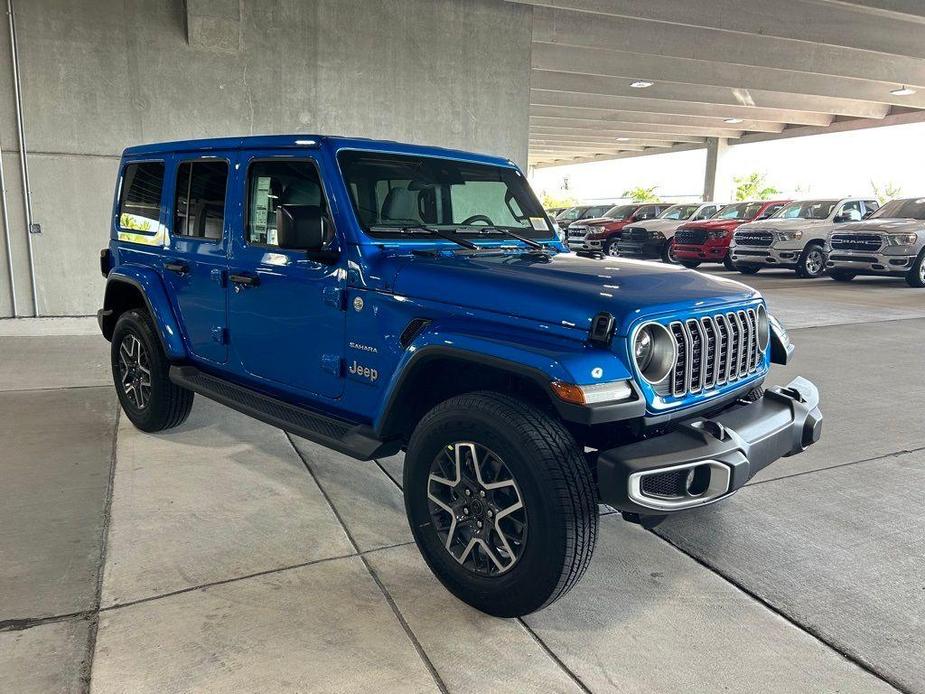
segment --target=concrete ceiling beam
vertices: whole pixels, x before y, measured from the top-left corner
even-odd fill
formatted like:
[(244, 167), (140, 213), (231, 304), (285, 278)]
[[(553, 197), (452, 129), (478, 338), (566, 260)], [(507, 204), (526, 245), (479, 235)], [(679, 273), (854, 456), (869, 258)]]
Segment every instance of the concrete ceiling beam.
[(781, 132), (786, 125), (782, 122), (775, 122), (739, 119), (741, 123), (731, 124), (726, 122), (721, 114), (710, 117), (655, 113), (635, 111), (618, 111), (603, 109), (576, 109), (569, 107), (537, 105), (530, 107), (530, 118), (555, 118), (565, 120), (586, 121), (603, 123), (624, 122), (647, 123), (665, 125), (677, 125), (712, 128), (726, 128), (757, 132)]

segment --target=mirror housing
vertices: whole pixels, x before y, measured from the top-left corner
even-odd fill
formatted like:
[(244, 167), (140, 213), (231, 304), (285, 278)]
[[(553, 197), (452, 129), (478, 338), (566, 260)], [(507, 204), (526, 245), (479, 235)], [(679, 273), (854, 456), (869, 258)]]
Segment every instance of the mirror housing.
[(326, 239), (326, 229), (327, 225), (325, 217), (320, 206), (316, 205), (290, 206), (282, 205), (277, 208), (277, 239), (278, 245), (281, 249), (300, 250), (315, 252), (324, 250)]

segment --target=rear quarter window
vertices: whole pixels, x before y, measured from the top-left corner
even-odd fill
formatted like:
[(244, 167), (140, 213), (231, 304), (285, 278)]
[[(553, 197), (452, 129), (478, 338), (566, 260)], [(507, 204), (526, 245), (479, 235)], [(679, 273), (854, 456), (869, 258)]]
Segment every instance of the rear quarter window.
[(119, 210), (119, 227), (124, 230), (155, 233), (158, 228), (165, 167), (163, 162), (127, 163), (123, 171)]

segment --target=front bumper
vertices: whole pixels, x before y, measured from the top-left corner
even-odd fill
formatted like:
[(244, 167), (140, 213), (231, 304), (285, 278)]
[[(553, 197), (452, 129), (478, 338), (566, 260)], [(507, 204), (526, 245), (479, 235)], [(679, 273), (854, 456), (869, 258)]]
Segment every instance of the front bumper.
[(802, 251), (798, 248), (757, 247), (736, 245), (731, 247), (729, 252), (733, 263), (748, 265), (760, 265), (792, 267), (796, 266)]
[[(830, 250), (828, 256), (826, 264), (827, 270), (844, 270), (861, 274), (873, 274), (904, 275), (909, 271), (917, 257), (915, 252), (899, 254), (889, 254), (881, 252), (856, 251), (848, 250)], [(905, 250), (906, 246), (901, 248), (896, 250)]]
[(644, 241), (626, 241), (622, 240), (618, 241), (617, 246), (618, 251), (621, 256), (637, 257), (642, 258), (660, 258), (665, 243), (664, 239), (651, 239)]
[(602, 239), (573, 238), (568, 240), (567, 244), (571, 251), (598, 252), (602, 251), (604, 240)]
[(728, 240), (719, 239), (721, 240), (709, 240), (702, 244), (697, 245), (693, 244), (681, 244), (675, 243), (674, 248), (674, 254), (676, 258), (686, 260), (693, 260), (705, 262), (722, 262), (729, 251), (729, 245)]
[(713, 417), (695, 417), (681, 422), (669, 433), (599, 452), (597, 463), (598, 484), (601, 501), (625, 513), (644, 515), (663, 515), (716, 502), (733, 494), (759, 471), (780, 458), (800, 453), (820, 439), (822, 419), (817, 388), (808, 379), (796, 378), (788, 386), (769, 388), (760, 399), (747, 403), (740, 401)]

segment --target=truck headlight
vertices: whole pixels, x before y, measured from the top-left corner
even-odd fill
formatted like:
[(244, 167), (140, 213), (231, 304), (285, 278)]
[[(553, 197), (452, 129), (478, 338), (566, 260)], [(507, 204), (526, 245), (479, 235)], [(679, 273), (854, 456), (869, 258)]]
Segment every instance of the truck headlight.
[(784, 241), (790, 241), (802, 239), (803, 233), (801, 230), (796, 230), (794, 231), (782, 231), (778, 232), (778, 236), (779, 240)]
[[(766, 349), (770, 340), (770, 323), (767, 311), (764, 305), (759, 305), (756, 311), (758, 338), (758, 345), (762, 354)], [(783, 330), (782, 325), (780, 330)]]
[(914, 245), (917, 241), (917, 235), (914, 233), (908, 233), (906, 234), (900, 234), (892, 235), (889, 237), (891, 245)]
[(651, 384), (656, 384), (664, 380), (670, 372), (675, 362), (677, 346), (674, 339), (666, 327), (658, 323), (653, 322), (645, 324), (636, 330), (632, 342), (631, 351), (637, 370), (644, 379)]

